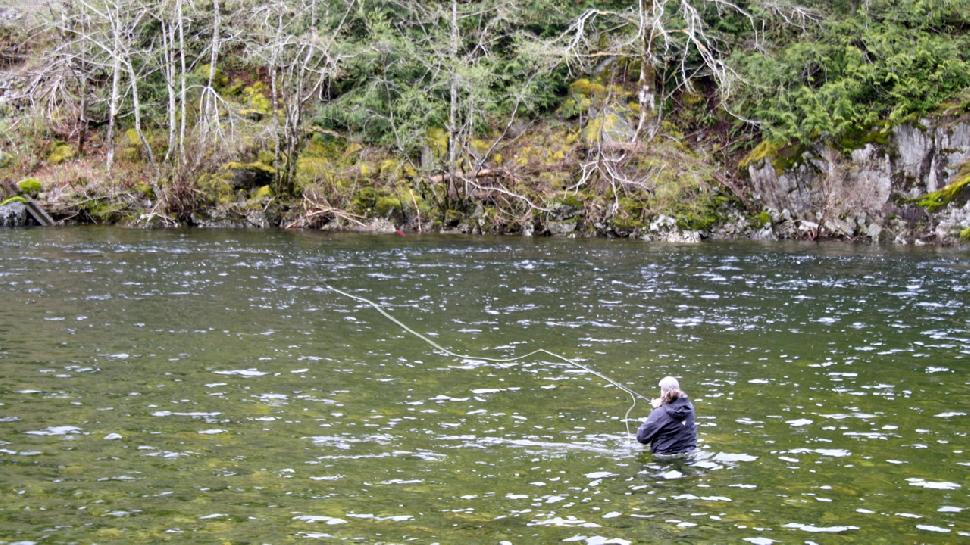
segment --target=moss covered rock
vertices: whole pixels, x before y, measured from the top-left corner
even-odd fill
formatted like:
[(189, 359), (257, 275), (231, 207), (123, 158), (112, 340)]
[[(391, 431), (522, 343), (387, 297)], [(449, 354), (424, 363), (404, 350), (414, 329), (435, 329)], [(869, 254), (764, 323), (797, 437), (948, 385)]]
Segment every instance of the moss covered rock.
[(10, 197), (0, 202), (0, 206), (5, 206), (12, 203), (20, 203), (22, 204), (27, 202), (27, 199), (22, 196), (16, 196)]
[(259, 161), (254, 161), (249, 163), (237, 162), (230, 162), (225, 165), (224, 170), (231, 172), (231, 179), (229, 180), (234, 189), (252, 189), (271, 184), (276, 176), (276, 169), (271, 166)]
[(75, 148), (69, 144), (65, 143), (59, 143), (54, 145), (54, 146), (47, 158), (47, 163), (54, 165), (62, 163), (75, 157), (77, 152)]
[(35, 198), (42, 190), (43, 186), (40, 180), (33, 177), (29, 177), (17, 182), (17, 187), (20, 194)]
[(933, 212), (945, 207), (951, 203), (959, 203), (966, 202), (970, 196), (970, 161), (962, 165), (960, 170), (954, 181), (937, 191), (929, 193), (918, 199), (917, 203), (928, 211)]

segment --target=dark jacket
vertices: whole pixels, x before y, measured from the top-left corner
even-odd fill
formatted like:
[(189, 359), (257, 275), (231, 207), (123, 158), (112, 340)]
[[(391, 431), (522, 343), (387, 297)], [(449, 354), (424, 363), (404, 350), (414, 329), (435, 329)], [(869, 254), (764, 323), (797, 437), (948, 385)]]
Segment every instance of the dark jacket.
[(641, 444), (651, 444), (651, 452), (658, 454), (677, 454), (696, 448), (696, 432), (694, 407), (683, 393), (679, 398), (652, 410), (646, 421), (638, 428), (637, 439)]

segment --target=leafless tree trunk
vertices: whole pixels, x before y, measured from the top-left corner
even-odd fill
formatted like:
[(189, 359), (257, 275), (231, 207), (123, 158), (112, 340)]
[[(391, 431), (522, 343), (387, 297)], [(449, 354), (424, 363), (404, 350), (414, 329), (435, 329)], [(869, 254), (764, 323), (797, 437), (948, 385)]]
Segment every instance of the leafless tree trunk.
[(127, 57), (125, 63), (129, 75), (133, 106), (134, 127), (146, 153), (146, 157), (154, 170), (157, 178), (159, 174), (159, 169), (150, 142), (146, 137), (142, 128), (141, 106), (139, 94), (138, 81), (138, 77), (134, 69), (133, 63), (130, 57)]
[(175, 32), (175, 26), (163, 18), (160, 22), (161, 35), (163, 43), (162, 60), (167, 94), (168, 142), (163, 162), (168, 163), (172, 155), (176, 151), (178, 134), (177, 129), (177, 103), (175, 85), (176, 70), (175, 65), (175, 48), (174, 44)]
[(457, 198), (456, 176), (457, 168), (458, 136), (457, 118), (458, 106), (458, 76), (457, 72), (459, 37), (457, 0), (451, 0), (449, 55), (450, 74), (449, 89), (448, 149), (448, 168), (449, 176), (447, 196)]
[(220, 38), (221, 12), (219, 0), (213, 0), (213, 17), (211, 37), (209, 46), (210, 52), (208, 78), (206, 86), (202, 91), (200, 99), (200, 138), (203, 145), (207, 143), (210, 130), (213, 125), (217, 134), (221, 133), (221, 129), (217, 91), (215, 89), (215, 81), (220, 48), (221, 47)]
[(107, 166), (107, 170), (111, 171), (114, 159), (115, 129), (116, 120), (118, 115), (118, 108), (120, 97), (121, 59), (120, 53), (121, 47), (121, 32), (118, 27), (118, 23), (113, 17), (111, 23), (112, 45), (111, 49), (112, 67), (112, 79), (109, 103), (108, 124), (106, 137), (107, 155), (106, 160)]
[(176, 0), (176, 18), (178, 31), (180, 75), (179, 80), (180, 109), (179, 124), (179, 139), (178, 144), (179, 150), (180, 164), (183, 168), (186, 163), (185, 145), (187, 113), (186, 60), (186, 47), (184, 34), (183, 0)]
[(334, 75), (341, 60), (334, 51), (334, 41), (342, 31), (354, 2), (327, 2), (322, 5), (316, 0), (277, 0), (270, 5), (257, 7), (254, 14), (261, 23), (263, 43), (256, 50), (257, 55), (266, 65), (270, 75), (272, 114), (272, 127), (274, 134), (274, 166), (277, 171), (277, 192), (281, 194), (292, 193), (299, 154), (303, 144), (304, 118), (307, 106), (311, 100), (319, 98), (324, 85)]

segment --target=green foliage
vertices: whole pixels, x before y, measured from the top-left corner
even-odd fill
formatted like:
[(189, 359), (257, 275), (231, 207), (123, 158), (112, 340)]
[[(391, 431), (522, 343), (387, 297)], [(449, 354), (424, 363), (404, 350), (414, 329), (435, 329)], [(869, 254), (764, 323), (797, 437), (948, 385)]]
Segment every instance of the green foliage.
[(757, 228), (762, 228), (771, 224), (771, 217), (769, 211), (763, 210), (752, 217), (751, 223)]
[(959, 238), (962, 242), (969, 243), (970, 243), (970, 227), (969, 227), (962, 229), (959, 234)]
[[(197, 81), (204, 84), (208, 84), (211, 64), (198, 64), (193, 72), (194, 78)], [(229, 79), (220, 67), (216, 67), (215, 74), (213, 81), (213, 85), (215, 89), (221, 91), (229, 85)]]
[(123, 220), (126, 216), (125, 211), (126, 207), (123, 203), (110, 201), (105, 199), (92, 199), (82, 204), (81, 209), (88, 217), (92, 223), (101, 224), (110, 224), (117, 223)]
[(43, 189), (43, 184), (39, 179), (31, 177), (17, 182), (18, 191), (23, 195), (30, 197), (36, 197)]
[(778, 142), (809, 142), (821, 139), (840, 143), (844, 147), (863, 141), (877, 141), (884, 136), (875, 128), (885, 122), (895, 124), (929, 112), (970, 84), (970, 40), (964, 30), (970, 19), (970, 4), (965, 0), (949, 2), (927, 2), (923, 0), (881, 0), (868, 3), (868, 10), (835, 14), (825, 19), (816, 32), (803, 34), (768, 55), (757, 52), (736, 51), (733, 61), (744, 78), (752, 83), (734, 98), (734, 106), (747, 115), (765, 121), (768, 136)]
[(378, 199), (381, 196), (375, 188), (370, 187), (366, 187), (359, 190), (354, 196), (351, 205), (353, 211), (363, 214), (367, 214), (373, 211), (377, 203)]
[(47, 157), (47, 162), (52, 165), (59, 164), (75, 157), (77, 152), (75, 148), (69, 144), (65, 143), (56, 143)]
[(382, 196), (378, 197), (374, 206), (374, 212), (379, 216), (386, 217), (395, 212), (401, 211), (402, 205), (400, 199), (390, 196)]

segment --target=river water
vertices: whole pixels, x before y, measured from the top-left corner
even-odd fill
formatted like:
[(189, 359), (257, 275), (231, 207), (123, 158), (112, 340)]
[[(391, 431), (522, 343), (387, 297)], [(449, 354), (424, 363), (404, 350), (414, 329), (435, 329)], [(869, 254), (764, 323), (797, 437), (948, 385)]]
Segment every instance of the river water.
[[(365, 236), (243, 231), (141, 231), (101, 228), (4, 231), (0, 249), (0, 543), (515, 543), (936, 543), (966, 542), (970, 536), (970, 443), (967, 438), (970, 403), (970, 254), (954, 250), (903, 249), (835, 244), (717, 243), (683, 246), (600, 240)], [(508, 358), (540, 347), (577, 360), (651, 398), (661, 376), (675, 374), (696, 405), (701, 449), (693, 460), (657, 461), (626, 435), (649, 410), (641, 401), (624, 423), (631, 398), (598, 377), (545, 355), (507, 364), (446, 357), (366, 305), (326, 289), (326, 283), (376, 302), (407, 325), (457, 353)]]

